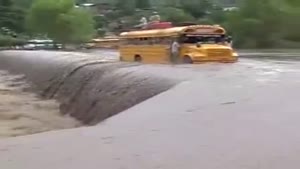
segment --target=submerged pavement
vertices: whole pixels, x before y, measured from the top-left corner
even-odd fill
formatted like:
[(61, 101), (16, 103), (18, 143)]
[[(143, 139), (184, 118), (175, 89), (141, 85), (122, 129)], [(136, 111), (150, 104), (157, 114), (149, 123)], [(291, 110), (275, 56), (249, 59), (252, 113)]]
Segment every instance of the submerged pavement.
[(135, 69), (141, 73), (154, 74), (164, 78), (180, 79), (181, 83), (169, 90), (143, 102), (103, 122), (96, 126), (62, 131), (58, 131), (23, 137), (4, 139), (0, 140), (0, 168), (19, 169), (27, 168), (34, 169), (58, 169), (65, 168), (80, 169), (84, 168), (93, 169), (103, 168), (112, 169), (180, 169), (184, 168), (195, 169), (203, 168), (208, 169), (271, 169), (294, 168), (300, 167), (300, 135), (298, 131), (300, 127), (300, 109), (298, 100), (300, 93), (300, 63), (295, 61), (263, 60), (241, 59), (238, 63), (228, 64), (180, 65), (176, 66), (162, 65), (144, 65)]

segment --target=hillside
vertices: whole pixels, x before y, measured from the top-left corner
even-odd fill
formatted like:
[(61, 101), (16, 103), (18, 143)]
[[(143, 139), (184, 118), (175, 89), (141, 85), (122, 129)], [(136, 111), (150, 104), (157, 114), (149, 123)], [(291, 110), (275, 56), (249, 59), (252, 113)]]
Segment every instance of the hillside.
[[(160, 6), (172, 3), (174, 4), (177, 1), (177, 3), (181, 0), (154, 0), (150, 0), (151, 5), (154, 6)], [(237, 0), (209, 0), (211, 1), (215, 1), (213, 2), (222, 6), (232, 6), (236, 4), (237, 2)], [(117, 2), (119, 0), (87, 0), (87, 2), (98, 3), (112, 3), (112, 4)]]

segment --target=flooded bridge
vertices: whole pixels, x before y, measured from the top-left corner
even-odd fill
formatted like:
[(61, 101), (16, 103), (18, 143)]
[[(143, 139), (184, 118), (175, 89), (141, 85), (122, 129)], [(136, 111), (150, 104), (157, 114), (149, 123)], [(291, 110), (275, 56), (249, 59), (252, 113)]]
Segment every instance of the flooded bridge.
[[(0, 76), (0, 97), (5, 101), (0, 104), (0, 134), (6, 131), (15, 133), (0, 139), (0, 168), (19, 169), (27, 168), (34, 169), (70, 168), (74, 169), (89, 168), (129, 169), (154, 168), (166, 169), (183, 168), (197, 169), (201, 168), (218, 169), (251, 169), (256, 168), (271, 169), (296, 168), (300, 166), (299, 157), (300, 136), (298, 132), (300, 125), (300, 109), (298, 105), (300, 92), (300, 61), (288, 59), (271, 59), (267, 56), (262, 60), (256, 54), (245, 52), (238, 63), (230, 64), (213, 63), (197, 65), (144, 65), (133, 63), (117, 63), (117, 54), (113, 51), (86, 53), (34, 51), (29, 52), (13, 51), (0, 52), (0, 69), (4, 71)], [(20, 107), (17, 111), (7, 111), (10, 107), (2, 108), (8, 105)], [(7, 100), (13, 95), (10, 93), (18, 93), (13, 101)], [(4, 118), (10, 116), (10, 112), (17, 118)], [(42, 127), (45, 130), (30, 130)], [(2, 91), (9, 91), (9, 97)], [(19, 138), (9, 136), (25, 135)], [(27, 121), (32, 125), (23, 125)], [(300, 56), (295, 54), (288, 58)], [(285, 54), (274, 54), (280, 56)], [(51, 123), (53, 121), (61, 123)]]

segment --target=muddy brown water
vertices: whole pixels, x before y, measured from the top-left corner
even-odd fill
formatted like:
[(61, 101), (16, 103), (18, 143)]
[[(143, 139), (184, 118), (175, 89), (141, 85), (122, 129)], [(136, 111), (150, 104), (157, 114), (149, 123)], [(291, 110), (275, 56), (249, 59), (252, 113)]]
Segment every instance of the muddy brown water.
[(45, 99), (57, 100), (58, 112), (65, 116), (70, 116), (85, 125), (94, 125), (135, 105), (160, 93), (167, 90), (175, 85), (178, 81), (173, 79), (169, 79), (142, 72), (141, 64), (123, 63), (115, 62), (114, 55), (106, 58), (105, 51), (102, 56), (87, 54), (67, 52), (25, 51), (6, 51), (0, 53), (0, 69), (7, 70), (11, 73), (18, 74), (24, 74), (27, 81), (31, 83), (30, 91), (35, 93)]
[(25, 79), (23, 75), (12, 75), (5, 71), (0, 71), (0, 101), (1, 99), (0, 108), (0, 138), (12, 137), (25, 135), (32, 134), (54, 130), (66, 129), (73, 128), (81, 126), (81, 123), (73, 118), (67, 115), (61, 115), (59, 111), (59, 103), (54, 100), (44, 100), (32, 93), (25, 91), (29, 86)]
[[(163, 76), (159, 76), (159, 69), (153, 75), (148, 72), (143, 72), (144, 67), (140, 64), (126, 63), (121, 63), (117, 61), (118, 56), (116, 52), (112, 50), (105, 51), (92, 51), (88, 53), (71, 52), (23, 51), (4, 51), (0, 53), (0, 69), (8, 71), (17, 75), (12, 75), (5, 71), (0, 71), (0, 97), (4, 98), (0, 106), (0, 137), (20, 136), (21, 135), (32, 134), (46, 131), (63, 129), (77, 127), (84, 125), (94, 125), (125, 110), (175, 86), (180, 81)], [(269, 59), (272, 58), (269, 53), (263, 53), (243, 52), (240, 57), (261, 58)], [(292, 55), (294, 57), (286, 57), (281, 53), (275, 55), (289, 59), (299, 58), (297, 53)]]
[[(168, 169), (181, 168), (197, 169), (201, 168), (216, 169), (272, 169), (295, 168), (300, 167), (299, 158), (300, 152), (299, 148), (300, 139), (299, 128), (300, 110), (299, 106), (300, 62), (269, 60), (258, 61), (253, 59), (242, 59), (236, 64), (225, 64), (185, 65), (171, 66), (143, 65), (142, 69), (137, 64), (126, 68), (136, 76), (146, 75), (160, 79), (165, 79), (155, 83), (165, 82), (170, 76), (185, 77), (186, 81), (159, 95), (127, 110), (99, 125), (64, 131), (51, 132), (30, 136), (4, 139), (0, 139), (0, 168), (17, 169), (29, 168), (34, 169), (59, 169), (64, 168), (78, 169), (87, 168), (91, 169), (106, 168), (110, 169), (121, 168), (136, 169), (147, 168), (151, 169), (158, 168)], [(98, 69), (93, 66), (88, 66), (89, 69)], [(161, 77), (150, 75), (149, 71)], [(40, 66), (51, 67), (46, 64)], [(75, 54), (71, 56), (78, 58)], [(111, 72), (106, 73), (108, 77)], [(36, 54), (34, 57), (41, 57)]]

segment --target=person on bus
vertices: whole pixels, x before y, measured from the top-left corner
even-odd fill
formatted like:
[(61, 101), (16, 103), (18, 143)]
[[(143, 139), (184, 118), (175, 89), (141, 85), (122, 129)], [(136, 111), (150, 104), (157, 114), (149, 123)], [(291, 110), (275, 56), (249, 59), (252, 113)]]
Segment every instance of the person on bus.
[(140, 26), (143, 28), (141, 29), (145, 29), (148, 23), (147, 18), (146, 17), (142, 17), (140, 21), (139, 27)]
[(176, 63), (178, 61), (180, 49), (180, 46), (176, 39), (172, 42), (171, 47), (171, 51), (170, 60), (172, 63)]
[(139, 22), (141, 22), (139, 24), (134, 26), (134, 28), (141, 29), (145, 29), (148, 23), (146, 17), (142, 17)]
[(153, 11), (152, 16), (149, 17), (149, 21), (152, 22), (160, 22), (161, 19), (159, 14), (157, 13), (159, 12), (154, 12)]

